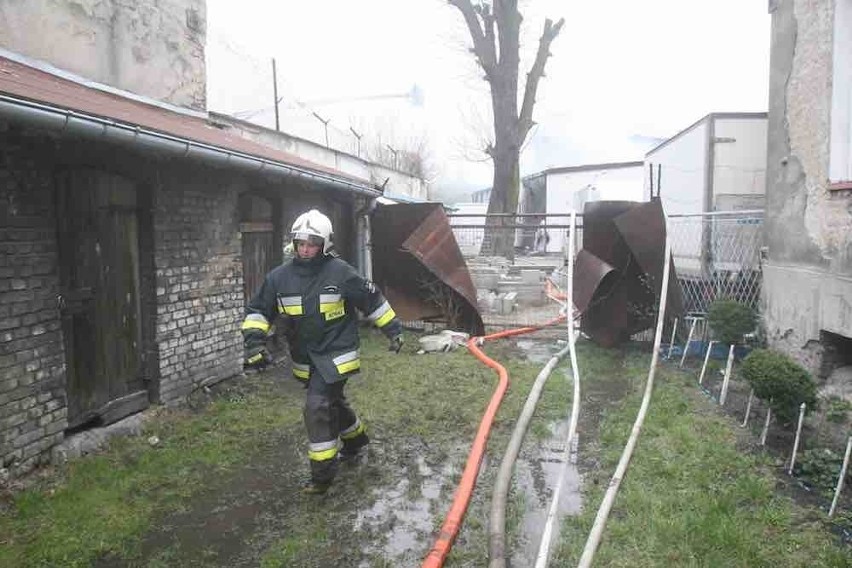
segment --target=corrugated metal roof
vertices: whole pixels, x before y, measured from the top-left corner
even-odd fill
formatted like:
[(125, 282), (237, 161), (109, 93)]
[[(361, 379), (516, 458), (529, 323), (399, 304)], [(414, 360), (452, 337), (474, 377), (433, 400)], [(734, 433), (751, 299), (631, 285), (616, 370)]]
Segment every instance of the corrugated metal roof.
[(302, 168), (374, 188), (370, 182), (309, 161), (288, 153), (230, 134), (203, 118), (180, 113), (84, 85), (0, 56), (0, 92), (5, 94), (37, 103), (45, 104), (125, 124), (144, 128), (171, 136), (223, 149)]

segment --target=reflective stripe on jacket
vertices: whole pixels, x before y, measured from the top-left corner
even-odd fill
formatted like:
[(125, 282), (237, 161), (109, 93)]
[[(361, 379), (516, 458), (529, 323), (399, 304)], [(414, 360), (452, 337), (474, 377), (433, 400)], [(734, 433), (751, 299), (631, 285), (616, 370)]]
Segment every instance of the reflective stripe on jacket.
[(340, 259), (326, 256), (307, 261), (291, 261), (272, 270), (266, 277), (259, 291), (249, 303), (243, 329), (268, 331), (270, 323), (279, 315), (283, 319), (282, 326), (289, 343), (294, 375), (301, 380), (308, 380), (311, 372), (316, 371), (329, 383), (358, 375), (360, 364), (357, 309), (363, 313), (390, 338), (401, 332), (401, 325), (391, 306), (373, 283), (361, 277), (352, 266)]

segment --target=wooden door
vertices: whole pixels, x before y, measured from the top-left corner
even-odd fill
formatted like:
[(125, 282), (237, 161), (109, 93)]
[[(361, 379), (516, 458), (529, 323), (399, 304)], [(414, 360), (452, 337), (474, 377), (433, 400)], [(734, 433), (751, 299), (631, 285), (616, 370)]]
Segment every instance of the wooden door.
[(275, 230), (273, 220), (273, 206), (267, 199), (254, 195), (248, 194), (241, 197), (240, 204), (243, 272), (244, 282), (244, 297), (246, 304), (257, 293), (267, 273), (279, 262), (280, 252), (275, 250)]
[(138, 229), (135, 187), (125, 179), (101, 171), (86, 170), (63, 173), (59, 178), (57, 206), (59, 239), (61, 295), (58, 299), (63, 321), (66, 356), (68, 419), (70, 428), (92, 423), (107, 424), (147, 406), (148, 396), (141, 374), (141, 334)]

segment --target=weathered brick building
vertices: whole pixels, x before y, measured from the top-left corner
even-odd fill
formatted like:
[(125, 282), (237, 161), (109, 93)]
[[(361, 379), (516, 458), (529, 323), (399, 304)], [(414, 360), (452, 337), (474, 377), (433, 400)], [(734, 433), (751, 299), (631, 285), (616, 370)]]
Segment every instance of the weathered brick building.
[[(114, 421), (156, 403), (169, 404), (181, 401), (193, 388), (241, 373), (242, 343), (239, 330), (244, 298), (269, 268), (281, 261), (281, 246), (294, 216), (310, 206), (320, 207), (333, 218), (345, 258), (354, 259), (357, 211), (380, 193), (368, 182), (300, 159), (270, 147), (228, 133), (202, 112), (170, 106), (84, 81), (6, 51), (0, 59), (0, 467), (19, 474), (50, 458), (51, 450), (72, 430)], [(187, 9), (187, 34), (197, 42), (199, 19), (203, 23), (203, 2), (192, 1)], [(204, 96), (195, 91), (186, 98), (194, 107)]]

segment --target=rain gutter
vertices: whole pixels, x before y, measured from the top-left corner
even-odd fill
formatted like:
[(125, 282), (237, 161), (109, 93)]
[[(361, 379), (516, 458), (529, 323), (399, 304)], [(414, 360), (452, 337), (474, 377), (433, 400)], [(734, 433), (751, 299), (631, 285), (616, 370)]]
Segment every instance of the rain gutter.
[(293, 178), (304, 177), (329, 189), (350, 192), (374, 198), (381, 196), (381, 192), (367, 185), (274, 160), (267, 159), (151, 130), (145, 128), (75, 111), (0, 94), (0, 117), (16, 122), (95, 140), (102, 140), (160, 152), (177, 157), (194, 159), (213, 166), (229, 167), (252, 173), (265, 173)]

